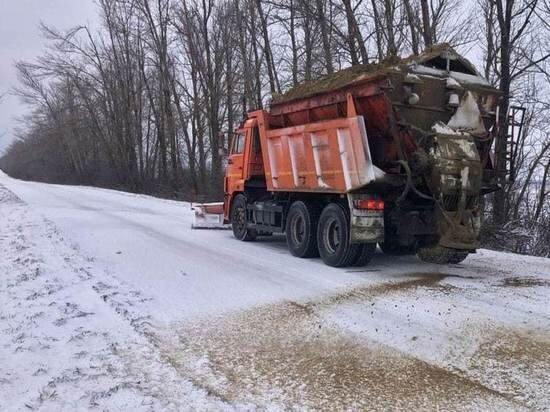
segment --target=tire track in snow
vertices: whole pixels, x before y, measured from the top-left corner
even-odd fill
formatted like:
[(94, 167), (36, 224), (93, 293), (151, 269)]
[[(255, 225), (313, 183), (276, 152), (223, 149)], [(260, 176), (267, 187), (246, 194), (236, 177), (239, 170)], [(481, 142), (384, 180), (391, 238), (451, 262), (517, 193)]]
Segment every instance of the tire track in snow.
[(477, 410), (482, 409), (519, 410), (523, 407), (509, 397), (480, 383), (438, 366), (430, 364), (370, 339), (361, 339), (329, 322), (319, 314), (319, 310), (351, 300), (363, 299), (419, 287), (437, 287), (442, 275), (350, 291), (328, 296), (319, 300), (302, 303), (290, 302), (262, 307), (221, 317), (183, 325), (178, 333), (179, 339), (169, 339), (161, 344), (166, 355), (184, 376), (195, 376), (194, 380), (227, 400), (251, 403), (261, 408), (278, 405), (286, 409), (297, 408), (335, 410), (364, 409), (412, 409)]
[[(133, 291), (110, 275), (96, 271), (74, 246), (70, 247), (53, 224), (34, 215), (29, 207), (0, 184), (0, 220), (2, 224), (0, 239), (0, 332), (0, 363), (3, 375), (0, 379), (0, 410), (42, 409), (53, 410), (87, 408), (102, 408), (106, 410), (181, 410), (185, 408), (208, 409), (224, 409), (224, 403), (211, 398), (205, 392), (177, 374), (169, 363), (163, 361), (145, 332), (148, 317), (139, 311), (140, 304), (146, 300), (139, 291)], [(117, 299), (118, 305), (111, 305), (108, 299)]]

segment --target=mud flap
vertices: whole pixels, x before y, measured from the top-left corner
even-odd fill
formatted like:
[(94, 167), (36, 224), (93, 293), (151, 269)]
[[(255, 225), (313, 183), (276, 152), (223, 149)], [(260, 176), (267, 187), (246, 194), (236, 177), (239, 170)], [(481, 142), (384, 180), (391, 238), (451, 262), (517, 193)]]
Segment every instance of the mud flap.
[(354, 195), (348, 193), (348, 201), (351, 213), (350, 214), (350, 238), (351, 244), (372, 243), (384, 242), (384, 210), (368, 210), (356, 209), (353, 205), (353, 199)]

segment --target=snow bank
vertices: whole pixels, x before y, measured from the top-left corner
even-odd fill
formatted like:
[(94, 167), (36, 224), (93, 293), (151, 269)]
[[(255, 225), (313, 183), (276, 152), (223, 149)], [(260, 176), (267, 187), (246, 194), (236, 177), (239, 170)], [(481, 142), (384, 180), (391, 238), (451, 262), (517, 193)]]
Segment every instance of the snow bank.
[[(16, 196), (0, 184), (0, 219), (1, 225), (0, 254), (0, 410), (85, 410), (89, 409), (146, 411), (168, 409), (221, 409), (223, 404), (209, 400), (207, 394), (176, 374), (142, 332), (143, 314), (131, 315), (145, 297), (140, 291), (133, 291), (107, 274), (94, 268), (93, 261), (81, 256), (77, 246), (69, 246), (53, 224), (36, 215)], [(123, 307), (114, 303), (117, 299), (125, 303)]]

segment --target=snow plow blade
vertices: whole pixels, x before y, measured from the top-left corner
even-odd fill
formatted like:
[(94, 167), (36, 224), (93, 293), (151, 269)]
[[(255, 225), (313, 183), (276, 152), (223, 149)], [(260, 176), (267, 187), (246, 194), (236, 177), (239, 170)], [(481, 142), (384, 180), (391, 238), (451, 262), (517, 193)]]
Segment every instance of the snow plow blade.
[(218, 203), (210, 203), (192, 204), (191, 208), (194, 212), (192, 227), (192, 229), (228, 229), (231, 227), (224, 222), (223, 207), (223, 202)]

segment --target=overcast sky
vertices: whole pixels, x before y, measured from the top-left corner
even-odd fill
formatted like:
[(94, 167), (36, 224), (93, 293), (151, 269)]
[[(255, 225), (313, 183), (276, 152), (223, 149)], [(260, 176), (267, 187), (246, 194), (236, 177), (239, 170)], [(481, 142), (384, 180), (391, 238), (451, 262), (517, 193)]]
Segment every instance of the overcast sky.
[[(39, 29), (40, 22), (61, 29), (67, 29), (74, 26), (88, 24), (93, 27), (97, 25), (97, 12), (94, 0), (0, 0), (0, 94), (7, 92), (17, 83), (17, 78), (13, 63), (18, 60), (31, 60), (43, 53), (45, 45)], [(26, 112), (25, 108), (16, 96), (7, 96), (0, 103), (0, 152), (12, 141), (14, 129), (17, 125), (16, 118)]]

